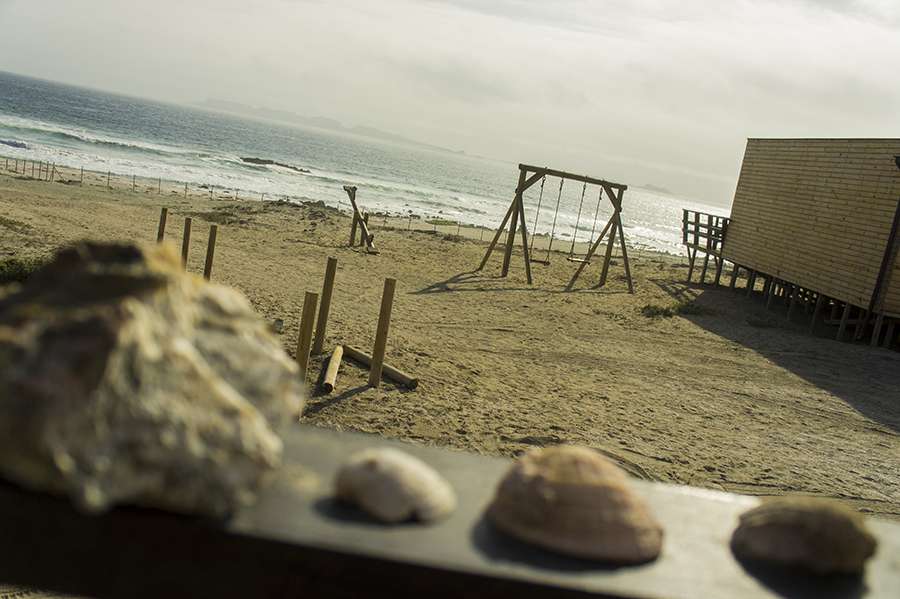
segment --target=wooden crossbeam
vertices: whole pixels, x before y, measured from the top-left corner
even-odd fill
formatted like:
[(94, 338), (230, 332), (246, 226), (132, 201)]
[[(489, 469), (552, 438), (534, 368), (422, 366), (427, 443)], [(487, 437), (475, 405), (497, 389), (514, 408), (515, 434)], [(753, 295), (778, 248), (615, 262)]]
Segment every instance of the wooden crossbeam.
[(597, 179), (592, 177), (574, 174), (545, 167), (539, 167), (523, 164), (519, 165), (520, 170), (537, 173), (541, 176), (552, 176), (595, 185), (608, 186), (623, 191), (627, 189), (626, 185), (611, 182), (601, 179)]

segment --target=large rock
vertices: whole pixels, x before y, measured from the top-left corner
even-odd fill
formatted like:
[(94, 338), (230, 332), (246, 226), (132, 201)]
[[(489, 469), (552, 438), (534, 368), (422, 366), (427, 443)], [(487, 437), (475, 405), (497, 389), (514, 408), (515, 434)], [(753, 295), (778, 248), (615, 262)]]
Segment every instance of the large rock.
[(294, 364), (240, 292), (183, 272), (177, 254), (167, 245), (144, 248), (132, 245), (82, 243), (59, 252), (54, 261), (0, 299), (0, 474), (30, 488), (68, 494), (87, 511), (101, 511), (121, 502), (186, 512), (220, 516), (251, 500), (281, 459), (282, 443), (276, 431), (301, 411), (304, 391)]

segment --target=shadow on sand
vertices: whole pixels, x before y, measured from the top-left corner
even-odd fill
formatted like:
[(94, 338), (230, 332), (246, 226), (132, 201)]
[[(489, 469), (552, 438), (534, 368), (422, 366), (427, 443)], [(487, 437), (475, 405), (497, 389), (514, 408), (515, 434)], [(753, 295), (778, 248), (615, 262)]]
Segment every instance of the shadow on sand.
[(670, 280), (652, 280), (676, 301), (690, 301), (699, 308), (696, 314), (681, 314), (684, 318), (704, 329), (758, 353), (777, 365), (841, 399), (863, 415), (895, 431), (900, 431), (900, 402), (897, 392), (900, 387), (900, 353), (880, 348), (872, 348), (866, 343), (837, 342), (834, 338), (836, 328), (822, 325), (813, 336), (807, 332), (811, 316), (798, 307), (791, 320), (787, 320), (787, 307), (777, 302), (768, 310), (758, 294), (749, 298), (743, 290), (732, 291), (725, 287), (702, 286), (695, 283), (674, 283)]

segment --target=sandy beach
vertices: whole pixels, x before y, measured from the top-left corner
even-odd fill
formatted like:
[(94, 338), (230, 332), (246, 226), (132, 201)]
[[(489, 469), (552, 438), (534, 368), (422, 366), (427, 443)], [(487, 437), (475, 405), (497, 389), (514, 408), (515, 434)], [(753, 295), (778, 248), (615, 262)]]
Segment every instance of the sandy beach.
[[(498, 278), (501, 253), (496, 251), (485, 272), (473, 273), (487, 245), (478, 229), (417, 231), (402, 219), (372, 220), (378, 256), (347, 247), (350, 217), (319, 204), (293, 205), (182, 192), (175, 183), (138, 188), (42, 182), (2, 172), (0, 176), (0, 258), (37, 257), (78, 239), (155, 241), (160, 206), (169, 207), (167, 239), (180, 245), (183, 217), (193, 216), (193, 240), (188, 269), (201, 273), (209, 223), (220, 225), (212, 280), (240, 288), (267, 320), (284, 319), (284, 349), (294, 353), (303, 293), (320, 291), (327, 256), (336, 256), (339, 263), (326, 347), (344, 342), (371, 349), (384, 277), (399, 280), (388, 344), (388, 362), (419, 377), (420, 388), (407, 392), (388, 383), (376, 390), (365, 387), (366, 371), (350, 363), (343, 364), (334, 394), (312, 396), (302, 419), (317, 426), (371, 432), (394, 438), (488, 454), (515, 455), (531, 447), (566, 442), (594, 447), (643, 478), (757, 495), (794, 493), (835, 497), (873, 515), (900, 519), (900, 353), (807, 336), (804, 322), (788, 323), (783, 310), (767, 311), (760, 301), (723, 288), (685, 284), (686, 259), (641, 251), (630, 252), (636, 294), (627, 293), (620, 258), (612, 268), (608, 286), (590, 290), (599, 277), (599, 263), (587, 268), (575, 293), (562, 291), (575, 266), (555, 252), (549, 266), (535, 265), (535, 286), (526, 285), (521, 254), (514, 255), (510, 278)], [(316, 357), (312, 369), (318, 373), (323, 357)]]

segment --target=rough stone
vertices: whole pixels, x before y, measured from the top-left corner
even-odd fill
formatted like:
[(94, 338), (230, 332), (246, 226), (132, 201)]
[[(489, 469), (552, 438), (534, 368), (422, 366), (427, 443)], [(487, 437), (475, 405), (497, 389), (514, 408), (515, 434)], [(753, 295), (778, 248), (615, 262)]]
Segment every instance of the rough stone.
[(87, 511), (102, 511), (120, 503), (152, 506), (179, 512), (221, 516), (250, 501), (280, 461), (282, 446), (277, 430), (299, 414), (305, 393), (295, 365), (241, 293), (184, 272), (173, 247), (83, 242), (59, 252), (55, 259), (21, 286), (10, 287), (0, 299), (0, 475), (34, 489), (66, 494)]

